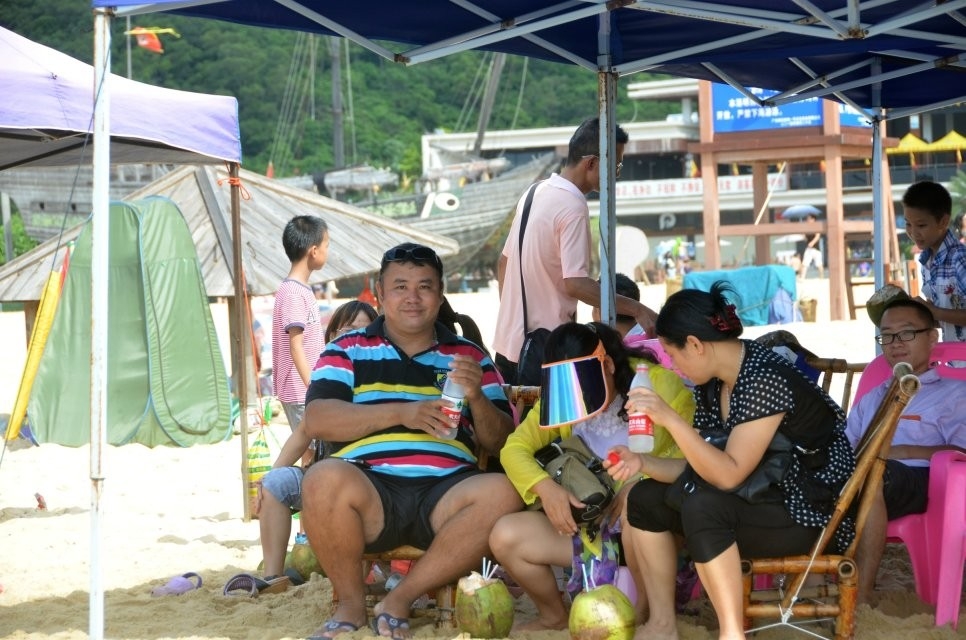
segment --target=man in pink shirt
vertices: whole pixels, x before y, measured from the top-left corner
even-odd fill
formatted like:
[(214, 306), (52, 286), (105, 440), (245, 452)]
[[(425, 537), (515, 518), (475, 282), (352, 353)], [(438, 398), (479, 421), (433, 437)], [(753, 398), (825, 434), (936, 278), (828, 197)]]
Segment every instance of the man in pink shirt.
[[(507, 383), (517, 384), (516, 360), (523, 344), (525, 333), (541, 327), (550, 330), (575, 319), (578, 300), (599, 308), (601, 297), (600, 284), (590, 275), (591, 255), (591, 235), (586, 194), (600, 189), (599, 118), (583, 121), (570, 140), (567, 160), (561, 171), (537, 185), (524, 235), (522, 261), (520, 256), (519, 234), (525, 195), (518, 204), (515, 217), (499, 261), (497, 274), (500, 290), (500, 304), (493, 346), (496, 353), (495, 362)], [(646, 331), (653, 326), (657, 314), (638, 301), (618, 295), (616, 299), (616, 313), (634, 317)], [(618, 175), (628, 135), (619, 125), (616, 132), (616, 154)], [(521, 268), (526, 287), (527, 324), (524, 328), (523, 294), (521, 288)]]

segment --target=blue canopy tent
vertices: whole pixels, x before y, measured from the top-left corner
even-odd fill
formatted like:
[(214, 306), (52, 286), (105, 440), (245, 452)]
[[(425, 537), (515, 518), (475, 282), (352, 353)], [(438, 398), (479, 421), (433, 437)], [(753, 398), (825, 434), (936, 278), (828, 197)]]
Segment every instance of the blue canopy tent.
[[(966, 100), (966, 83), (961, 81), (966, 57), (965, 0), (950, 0), (941, 4), (903, 0), (747, 0), (718, 1), (548, 0), (373, 0), (363, 3), (340, 3), (321, 0), (91, 0), (95, 11), (95, 65), (109, 69), (110, 17), (163, 11), (246, 24), (345, 37), (391, 61), (411, 65), (469, 49), (484, 49), (573, 64), (598, 73), (602, 174), (600, 198), (601, 219), (602, 317), (614, 322), (613, 292), (615, 227), (613, 132), (616, 78), (642, 70), (726, 82), (759, 104), (770, 106), (818, 96), (837, 99), (863, 111), (874, 124), (911, 112), (938, 108)], [(881, 163), (875, 162), (873, 179), (876, 255), (884, 255)], [(779, 90), (777, 95), (761, 99), (744, 90), (745, 85)], [(881, 127), (873, 126), (873, 154), (881, 158)], [(707, 237), (708, 260), (717, 261), (718, 237)], [(95, 172), (95, 188), (107, 193), (107, 182)], [(884, 282), (884, 265), (878, 260), (877, 284)], [(390, 50), (385, 41), (406, 46)], [(91, 637), (100, 637), (92, 622)], [(102, 124), (99, 135), (109, 136)], [(106, 197), (100, 209), (106, 215)]]
[[(91, 0), (95, 8), (114, 7), (116, 16), (161, 11), (246, 24), (342, 36), (393, 62), (415, 64), (469, 49), (487, 49), (577, 65), (600, 74), (600, 114), (604, 124), (612, 122), (616, 76), (646, 71), (726, 82), (765, 107), (819, 96), (839, 100), (864, 112), (872, 122), (966, 101), (966, 84), (960, 80), (966, 58), (965, 0), (914, 3), (909, 0), (749, 0), (714, 1), (550, 0), (373, 0), (362, 5), (311, 0)], [(613, 161), (606, 138), (609, 127), (602, 127), (605, 173), (600, 194), (603, 286), (612, 292), (615, 209), (613, 198)], [(873, 175), (876, 252), (884, 256), (881, 169), (876, 162)], [(719, 237), (708, 237), (706, 257), (710, 265), (719, 263)], [(781, 93), (765, 99), (752, 95), (744, 86), (771, 88)], [(881, 158), (880, 126), (872, 127), (874, 155)], [(613, 319), (612, 296), (604, 296), (603, 317)], [(877, 259), (877, 280), (883, 282), (885, 266)]]

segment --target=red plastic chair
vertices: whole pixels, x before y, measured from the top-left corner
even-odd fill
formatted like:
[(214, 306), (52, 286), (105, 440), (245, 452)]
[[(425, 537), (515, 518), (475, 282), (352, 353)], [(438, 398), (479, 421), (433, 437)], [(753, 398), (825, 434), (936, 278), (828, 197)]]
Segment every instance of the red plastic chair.
[[(957, 627), (963, 577), (963, 567), (966, 560), (966, 455), (957, 451), (947, 450), (938, 452), (931, 457), (927, 510), (923, 513), (904, 516), (888, 522), (887, 535), (890, 540), (900, 540), (906, 545), (911, 561), (918, 598), (937, 607), (936, 624), (941, 625), (951, 622)], [(940, 376), (966, 380), (966, 367), (949, 365), (954, 362), (966, 360), (966, 343), (938, 343), (932, 351), (931, 359)], [(856, 401), (872, 388), (884, 381), (891, 371), (882, 354), (872, 361), (863, 373), (858, 385)]]

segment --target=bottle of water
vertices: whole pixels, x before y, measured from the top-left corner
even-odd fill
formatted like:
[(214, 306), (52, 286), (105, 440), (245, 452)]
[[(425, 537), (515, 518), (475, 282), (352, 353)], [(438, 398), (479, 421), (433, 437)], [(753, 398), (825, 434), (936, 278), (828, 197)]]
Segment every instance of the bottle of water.
[(442, 392), (442, 401), (449, 403), (441, 409), (449, 419), (452, 426), (447, 430), (438, 434), (441, 439), (454, 439), (456, 437), (464, 403), (465, 392), (462, 386), (447, 375)]
[[(631, 451), (638, 453), (648, 453), (652, 451), (654, 446), (653, 421), (650, 416), (645, 413), (630, 413), (629, 418), (628, 435), (628, 446)], [(640, 388), (653, 389), (650, 378), (648, 364), (641, 363), (637, 365), (635, 375), (631, 383), (631, 388)]]

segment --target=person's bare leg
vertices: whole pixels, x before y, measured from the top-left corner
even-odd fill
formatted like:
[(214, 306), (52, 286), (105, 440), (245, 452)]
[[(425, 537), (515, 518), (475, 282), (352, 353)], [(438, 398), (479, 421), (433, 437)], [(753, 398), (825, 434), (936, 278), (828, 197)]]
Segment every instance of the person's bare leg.
[(488, 553), (488, 540), (491, 529), (497, 520), (504, 515), (520, 510), (523, 505), (518, 493), (503, 474), (483, 474), (468, 479), (452, 487), (437, 504), (431, 516), (435, 537), (423, 556), (413, 565), (406, 577), (373, 609), (376, 615), (387, 613), (397, 618), (407, 618), (412, 604), (418, 597), (455, 581), (481, 566), (483, 556)]
[(677, 562), (677, 550), (673, 535), (669, 532), (651, 532), (629, 527), (622, 532), (625, 549), (632, 548), (638, 575), (635, 579), (643, 583), (649, 612), (649, 617), (646, 623), (638, 628), (635, 634), (635, 640), (676, 640), (678, 636), (676, 624), (675, 593)]
[(269, 491), (262, 489), (261, 507), (258, 515), (260, 532), (260, 540), (263, 554), (264, 568), (263, 576), (280, 576), (284, 571), (284, 563), (291, 531), (292, 514), (290, 508), (278, 501)]
[(739, 552), (736, 544), (732, 544), (730, 547), (709, 562), (695, 564), (703, 586), (715, 610), (719, 624), (719, 640), (745, 639), (743, 620), (743, 592)]
[[(362, 570), (362, 555), (366, 541), (374, 541), (384, 526), (384, 516), (380, 497), (365, 475), (357, 468), (338, 459), (328, 459), (315, 464), (308, 470), (303, 481), (303, 508), (302, 515), (311, 547), (338, 597), (338, 603), (331, 619), (362, 627), (366, 625), (365, 591)], [(321, 635), (324, 630), (320, 628), (314, 635)]]
[[(637, 595), (637, 601), (635, 607), (635, 625), (642, 625), (648, 618), (648, 602), (646, 588), (643, 579), (643, 574), (636, 555), (635, 547), (637, 540), (635, 536), (621, 536), (624, 558), (633, 578)], [(626, 503), (621, 516), (621, 531), (627, 531), (631, 529), (631, 525), (626, 521)]]
[(857, 604), (874, 604), (874, 591), (876, 578), (886, 543), (888, 519), (884, 496), (880, 487), (868, 513), (868, 518), (862, 531), (856, 549), (856, 561), (859, 576), (857, 600)]
[(562, 600), (552, 566), (570, 566), (573, 546), (571, 536), (560, 536), (543, 512), (527, 511), (503, 516), (495, 525), (489, 537), (489, 543), (496, 560), (519, 585), (524, 589), (536, 606), (538, 614), (536, 619), (514, 626), (514, 631), (562, 630), (568, 627), (568, 614)]

